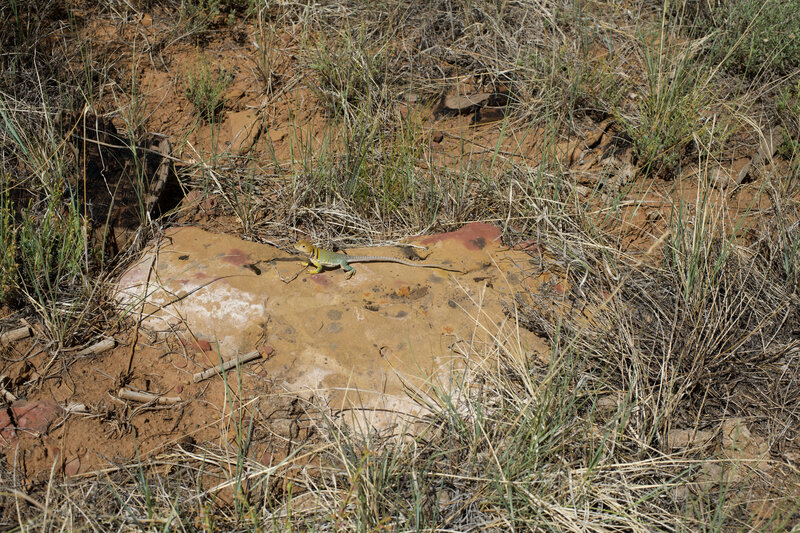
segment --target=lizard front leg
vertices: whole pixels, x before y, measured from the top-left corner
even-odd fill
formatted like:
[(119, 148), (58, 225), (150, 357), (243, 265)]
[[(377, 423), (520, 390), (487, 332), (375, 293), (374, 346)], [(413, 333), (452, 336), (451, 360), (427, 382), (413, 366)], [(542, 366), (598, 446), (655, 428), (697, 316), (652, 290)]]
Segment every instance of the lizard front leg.
[[(308, 272), (310, 273), (317, 274), (321, 272), (323, 268), (323, 264), (315, 262), (312, 259), (312, 261), (316, 267), (316, 269), (309, 269)], [(305, 264), (308, 265), (308, 263)]]

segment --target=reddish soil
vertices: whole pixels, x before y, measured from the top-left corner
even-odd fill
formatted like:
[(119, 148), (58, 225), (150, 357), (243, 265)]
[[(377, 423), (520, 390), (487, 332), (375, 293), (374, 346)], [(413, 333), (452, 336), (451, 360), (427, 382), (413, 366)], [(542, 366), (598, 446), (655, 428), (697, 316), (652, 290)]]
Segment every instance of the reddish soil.
[[(179, 444), (187, 448), (206, 441), (237, 439), (236, 420), (253, 420), (257, 444), (251, 452), (267, 461), (276, 461), (287, 454), (298, 441), (308, 437), (308, 418), (301, 406), (270, 388), (265, 359), (248, 365), (252, 378), (227, 386), (219, 379), (193, 384), (192, 373), (219, 363), (212, 346), (206, 342), (166, 335), (154, 340), (137, 331), (129, 317), (112, 333), (119, 345), (110, 352), (75, 359), (71, 351), (59, 352), (39, 343), (42, 336), (0, 348), (4, 362), (2, 371), (11, 381), (15, 393), (31, 402), (53, 402), (63, 407), (78, 401), (88, 409), (67, 414), (55, 409), (42, 414), (42, 421), (25, 423), (22, 404), (0, 413), (1, 451), (7, 464), (33, 480), (46, 481), (53, 466), (58, 474), (77, 475)], [(146, 130), (170, 137), (174, 156), (187, 161), (210, 160), (214, 154), (230, 152), (230, 157), (252, 156), (255, 168), (276, 161), (284, 163), (306, 142), (319, 149), (325, 141), (327, 119), (311, 91), (302, 84), (287, 83), (297, 65), (298, 40), (291, 33), (280, 34), (270, 52), (277, 86), (267, 95), (257, 74), (252, 26), (242, 25), (219, 33), (201, 48), (217, 69), (233, 74), (218, 132), (198, 119), (184, 93), (186, 65), (195, 63), (199, 49), (190, 42), (163, 43), (157, 55), (137, 55), (119, 45), (139, 38), (156, 43), (171, 23), (169, 14), (144, 15), (138, 23), (119, 26), (85, 12), (86, 34), (98, 49), (97, 59), (122, 55), (116, 66), (133, 78), (147, 110)], [(438, 114), (432, 105), (397, 100), (398, 113), (418, 113), (422, 126), (420, 133), (427, 147), (419, 165), (447, 168), (490, 157), (498, 146), (503, 157), (535, 167), (540, 159), (545, 139), (543, 132), (513, 121), (506, 129), (487, 112), (476, 120), (474, 112), (458, 115)], [(690, 168), (675, 180), (627, 178), (633, 185), (621, 199), (623, 224), (609, 228), (629, 250), (645, 251), (663, 234), (675, 197), (683, 198), (691, 211), (696, 202), (699, 187)], [(559, 139), (555, 152), (585, 191), (588, 206), (594, 194), (615, 194), (629, 185), (622, 172), (613, 169), (605, 186), (597, 182), (612, 163), (607, 154), (620, 130), (610, 121), (599, 123), (587, 118), (576, 126), (584, 135)], [(727, 225), (738, 215), (754, 217), (770, 205), (767, 196), (758, 194), (764, 175), (773, 168), (770, 161), (753, 180), (734, 190), (714, 189), (712, 202), (732, 209)], [(236, 219), (220, 215), (218, 197), (204, 198), (192, 193), (184, 201), (178, 223), (199, 225), (207, 229), (230, 230)], [(137, 404), (120, 400), (115, 394), (122, 386), (171, 396), (202, 397), (201, 401), (175, 406)], [(734, 177), (758, 148), (751, 146), (731, 151), (726, 165)], [(105, 108), (113, 110), (127, 103), (128, 94), (110, 88)], [(493, 225), (491, 231), (464, 237), (478, 250), (495, 234)], [(452, 94), (475, 94), (482, 89), (468, 80), (452, 88)], [(615, 155), (617, 168), (631, 161), (630, 149)], [(10, 309), (0, 312), (4, 326), (17, 323)], [(125, 130), (125, 124), (116, 116), (112, 118), (117, 130)], [(436, 239), (422, 239), (421, 244), (433, 244)], [(328, 278), (314, 276), (319, 284)], [(52, 405), (37, 403), (37, 409)]]

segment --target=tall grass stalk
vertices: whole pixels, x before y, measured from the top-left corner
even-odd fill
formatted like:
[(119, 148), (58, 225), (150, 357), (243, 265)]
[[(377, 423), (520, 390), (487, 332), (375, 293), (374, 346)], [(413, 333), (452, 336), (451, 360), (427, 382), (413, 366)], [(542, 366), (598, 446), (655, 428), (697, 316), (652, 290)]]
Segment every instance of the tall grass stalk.
[[(65, 345), (80, 328), (82, 319), (90, 306), (94, 305), (93, 284), (88, 278), (89, 258), (89, 247), (76, 193), (66, 177), (66, 162), (63, 147), (58, 143), (52, 124), (48, 118), (33, 125), (23, 126), (19, 121), (19, 114), (11, 115), (8, 101), (0, 97), (0, 117), (3, 121), (4, 133), (13, 140), (30, 179), (40, 194), (23, 207), (16, 231), (20, 290), (42, 319), (45, 327), (52, 339), (60, 345)], [(49, 117), (47, 107), (43, 107), (41, 111), (45, 117)], [(12, 220), (6, 212), (6, 221)]]
[(4, 302), (16, 289), (18, 282), (17, 247), (17, 228), (14, 222), (14, 207), (11, 201), (11, 178), (4, 174), (0, 174), (0, 302)]

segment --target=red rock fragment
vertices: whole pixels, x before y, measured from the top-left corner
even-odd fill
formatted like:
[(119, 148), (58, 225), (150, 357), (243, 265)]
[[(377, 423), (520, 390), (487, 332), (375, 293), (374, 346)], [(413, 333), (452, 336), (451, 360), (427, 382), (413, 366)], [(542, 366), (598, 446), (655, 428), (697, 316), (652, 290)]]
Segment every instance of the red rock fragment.
[(192, 190), (186, 195), (182, 201), (182, 208), (189, 209), (197, 209), (204, 200), (204, 196), (202, 192), (197, 190)]
[(53, 421), (63, 413), (63, 409), (56, 403), (51, 401), (42, 400), (33, 402), (15, 402), (11, 408), (18, 429), (27, 431), (31, 431), (41, 434), (45, 434)]
[(212, 346), (210, 342), (206, 340), (200, 339), (187, 339), (179, 335), (179, 339), (182, 344), (188, 348), (200, 352), (206, 352), (212, 350)]
[(257, 345), (257, 349), (263, 358), (267, 358), (274, 354), (275, 350), (273, 346), (269, 344), (263, 344), (258, 346)]
[(545, 252), (545, 247), (539, 241), (533, 240), (526, 240), (519, 242), (516, 246), (516, 248), (529, 252), (536, 253), (536, 252), (541, 253)]
[(17, 442), (17, 438), (15, 428), (12, 424), (8, 409), (3, 409), (0, 413), (0, 446), (11, 445)]
[(79, 473), (81, 464), (79, 457), (75, 456), (67, 461), (64, 467), (64, 474), (67, 476), (73, 476)]
[(37, 436), (46, 434), (52, 422), (65, 412), (58, 404), (51, 401), (42, 400), (31, 402), (21, 401), (15, 402), (10, 408), (0, 412), (0, 446), (10, 445), (17, 442), (19, 433), (30, 433)]

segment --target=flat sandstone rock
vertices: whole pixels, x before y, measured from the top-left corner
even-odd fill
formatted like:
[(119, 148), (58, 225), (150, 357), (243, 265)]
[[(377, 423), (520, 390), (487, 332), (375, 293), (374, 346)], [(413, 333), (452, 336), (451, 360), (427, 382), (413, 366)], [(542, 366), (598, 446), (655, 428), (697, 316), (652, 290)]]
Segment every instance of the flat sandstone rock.
[[(504, 314), (501, 301), (511, 302), (513, 291), (535, 289), (539, 280), (524, 277), (521, 268), (530, 269), (531, 257), (519, 250), (509, 250), (500, 243), (498, 227), (476, 223), (450, 233), (414, 238), (410, 242), (428, 249), (419, 251), (427, 263), (450, 264), (464, 273), (386, 263), (353, 263), (357, 273), (349, 280), (340, 269), (326, 270), (319, 274), (308, 274), (300, 256), (288, 254), (276, 248), (190, 227), (171, 229), (119, 278), (116, 296), (126, 314), (137, 319), (142, 312), (142, 327), (156, 333), (175, 332), (214, 347), (225, 359), (254, 350), (258, 344), (270, 343), (275, 354), (263, 363), (273, 384), (290, 394), (320, 398), (333, 410), (360, 414), (370, 423), (382, 428), (396, 423), (397, 413), (419, 415), (425, 411), (407, 395), (406, 387), (428, 393), (432, 381), (445, 385), (453, 372), (464, 370), (467, 359), (478, 365), (480, 358), (497, 352), (498, 343), (521, 359), (538, 353), (546, 358), (547, 346), (530, 332), (518, 329)], [(398, 247), (348, 249), (350, 255), (390, 256), (405, 259)]]

